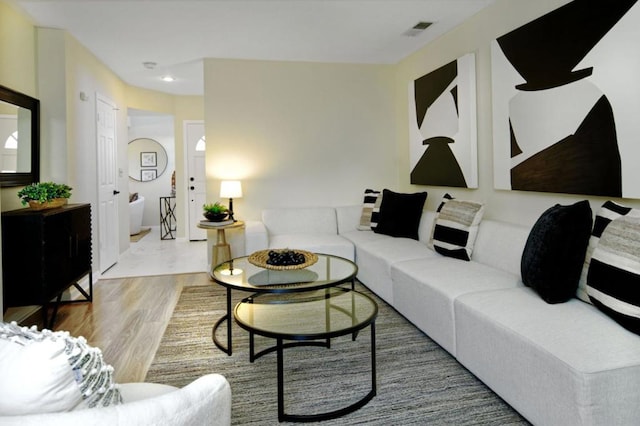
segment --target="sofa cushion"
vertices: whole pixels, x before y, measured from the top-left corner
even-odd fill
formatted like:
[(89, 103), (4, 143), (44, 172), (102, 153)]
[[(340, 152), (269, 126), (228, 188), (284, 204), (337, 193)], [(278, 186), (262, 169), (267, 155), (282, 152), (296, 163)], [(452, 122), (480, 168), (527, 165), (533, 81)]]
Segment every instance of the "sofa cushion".
[(587, 280), (587, 291), (594, 305), (610, 316), (626, 328), (640, 335), (640, 218), (626, 217), (621, 217), (611, 222), (602, 233), (591, 260)]
[(384, 188), (383, 192), (378, 224), (374, 229), (375, 232), (395, 237), (403, 237), (418, 240), (419, 236), (418, 232), (421, 218), (424, 206), (427, 196), (426, 192), (415, 193), (411, 194), (397, 193)]
[(306, 250), (311, 252), (328, 254), (342, 257), (353, 261), (355, 258), (354, 246), (349, 240), (339, 235), (300, 233), (294, 234), (286, 234), (274, 235), (269, 238), (269, 248), (274, 249), (285, 249), (285, 248)]
[(482, 204), (476, 202), (453, 199), (447, 194), (444, 198), (434, 223), (432, 238), (429, 245), (433, 246), (434, 250), (442, 255), (463, 260), (470, 260), (478, 230), (478, 226), (483, 216), (484, 208)]
[(334, 208), (330, 207), (318, 207), (316, 208), (294, 208), (266, 209), (262, 211), (262, 220), (270, 236), (274, 235), (302, 233), (311, 234), (330, 234), (337, 235), (338, 231), (336, 213)]
[(535, 289), (547, 303), (560, 303), (565, 302), (574, 296), (577, 288), (592, 225), (591, 209), (588, 201), (585, 200), (568, 206), (562, 206), (558, 204), (546, 210), (539, 218), (531, 229), (522, 257), (521, 271), (524, 284)]
[(393, 298), (390, 274), (392, 265), (397, 262), (414, 259), (421, 259), (438, 256), (435, 252), (429, 249), (424, 243), (408, 238), (399, 238), (376, 234), (383, 238), (371, 240), (356, 245), (356, 256), (359, 268), (358, 279), (381, 298), (393, 305)]
[(640, 338), (626, 330), (592, 306), (575, 299), (562, 304), (546, 304), (531, 288), (519, 287), (510, 289), (470, 293), (460, 296), (455, 302), (457, 357), (460, 362), (532, 423), (543, 425), (602, 425), (606, 424), (627, 425), (637, 424), (640, 413), (637, 394), (640, 381)]
[(453, 258), (439, 256), (434, 253), (434, 257), (397, 262), (391, 265), (391, 274), (394, 308), (427, 334), (450, 353), (455, 355), (456, 351), (453, 302), (459, 296), (465, 293), (521, 286), (519, 275), (500, 270), (474, 261), (468, 262)]
[(370, 189), (366, 189), (364, 193), (364, 198), (358, 230), (370, 230), (376, 227), (378, 222), (379, 211), (381, 200), (381, 192)]
[(81, 408), (101, 407), (120, 404), (122, 400), (119, 391), (112, 378), (113, 371), (112, 367), (104, 363), (99, 349), (88, 346), (85, 339), (71, 337), (67, 332), (38, 331), (35, 327), (29, 328), (19, 326), (15, 323), (0, 323), (0, 379), (0, 413), (7, 415), (20, 415), (68, 411)]
[(612, 221), (623, 216), (640, 217), (640, 210), (631, 208), (612, 201), (606, 201), (596, 213), (590, 238), (586, 253), (578, 288), (576, 295), (579, 299), (589, 303), (592, 303), (587, 293), (587, 276), (592, 255), (598, 243), (600, 237), (607, 226)]
[(519, 276), (521, 275), (521, 262), (523, 250), (531, 228), (509, 223), (487, 219), (483, 219), (479, 227), (477, 237), (474, 245), (473, 258), (474, 261), (506, 271)]

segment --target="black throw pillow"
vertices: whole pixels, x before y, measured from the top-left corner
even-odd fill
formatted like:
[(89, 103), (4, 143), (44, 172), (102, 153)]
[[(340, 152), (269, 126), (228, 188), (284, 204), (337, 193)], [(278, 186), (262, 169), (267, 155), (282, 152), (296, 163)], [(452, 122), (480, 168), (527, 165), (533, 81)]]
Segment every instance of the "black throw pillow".
[(555, 205), (544, 212), (533, 226), (528, 237), (523, 253), (521, 264), (521, 273), (524, 284), (536, 290), (543, 300), (550, 304), (566, 302), (575, 295), (583, 264), (592, 226), (592, 212), (588, 201), (586, 200), (567, 206)]
[(416, 193), (412, 194), (397, 193), (385, 188), (383, 191), (378, 220), (378, 226), (374, 228), (374, 232), (395, 237), (403, 237), (419, 240), (418, 230), (423, 209), (427, 196), (427, 192)]

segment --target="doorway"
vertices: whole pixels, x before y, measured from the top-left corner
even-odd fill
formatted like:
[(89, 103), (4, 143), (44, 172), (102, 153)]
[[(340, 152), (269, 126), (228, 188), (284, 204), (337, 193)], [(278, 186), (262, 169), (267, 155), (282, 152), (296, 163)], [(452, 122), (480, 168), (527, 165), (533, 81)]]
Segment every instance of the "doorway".
[(184, 135), (186, 155), (187, 197), (187, 208), (188, 212), (186, 216), (189, 223), (187, 228), (189, 240), (194, 241), (207, 239), (207, 231), (197, 227), (200, 220), (202, 220), (202, 207), (206, 202), (206, 172), (205, 161), (206, 145), (204, 121), (184, 121)]
[(129, 182), (129, 193), (144, 199), (142, 210), (141, 221), (138, 225), (141, 229), (147, 229), (151, 227), (159, 227), (161, 223), (160, 198), (172, 196), (172, 176), (175, 170), (175, 142), (174, 117), (171, 115), (144, 110), (128, 108), (128, 142), (127, 147)]

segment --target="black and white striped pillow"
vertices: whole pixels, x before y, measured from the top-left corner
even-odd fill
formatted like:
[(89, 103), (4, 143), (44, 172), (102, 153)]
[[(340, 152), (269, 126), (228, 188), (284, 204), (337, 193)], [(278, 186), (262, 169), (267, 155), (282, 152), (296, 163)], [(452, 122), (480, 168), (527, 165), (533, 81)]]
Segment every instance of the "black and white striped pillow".
[(612, 221), (623, 216), (636, 217), (640, 217), (640, 210), (627, 207), (612, 201), (606, 201), (597, 212), (594, 219), (594, 223), (586, 253), (583, 267), (576, 295), (581, 300), (591, 304), (591, 301), (587, 293), (587, 276), (592, 255), (603, 232)]
[(588, 272), (586, 289), (592, 303), (601, 310), (626, 328), (635, 333), (640, 334), (640, 218), (623, 216), (610, 222), (603, 231), (592, 256)]
[(364, 196), (363, 207), (358, 228), (358, 230), (371, 230), (377, 227), (381, 201), (382, 200), (382, 196), (381, 192), (370, 189), (365, 189)]
[(451, 257), (463, 260), (470, 260), (478, 229), (479, 224), (483, 216), (484, 208), (483, 204), (470, 201), (457, 200), (446, 194), (443, 199), (443, 201), (438, 208), (438, 213), (434, 222), (434, 226), (429, 245), (437, 252), (445, 256)]

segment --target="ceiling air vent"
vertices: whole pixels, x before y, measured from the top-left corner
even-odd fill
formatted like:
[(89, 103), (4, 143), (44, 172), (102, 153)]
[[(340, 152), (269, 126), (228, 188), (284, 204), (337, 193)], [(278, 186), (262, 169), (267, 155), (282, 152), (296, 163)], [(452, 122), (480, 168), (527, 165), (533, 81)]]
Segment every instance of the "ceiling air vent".
[(432, 22), (419, 22), (414, 26), (410, 29), (406, 31), (403, 33), (405, 36), (414, 37), (420, 34), (430, 26), (432, 25)]

